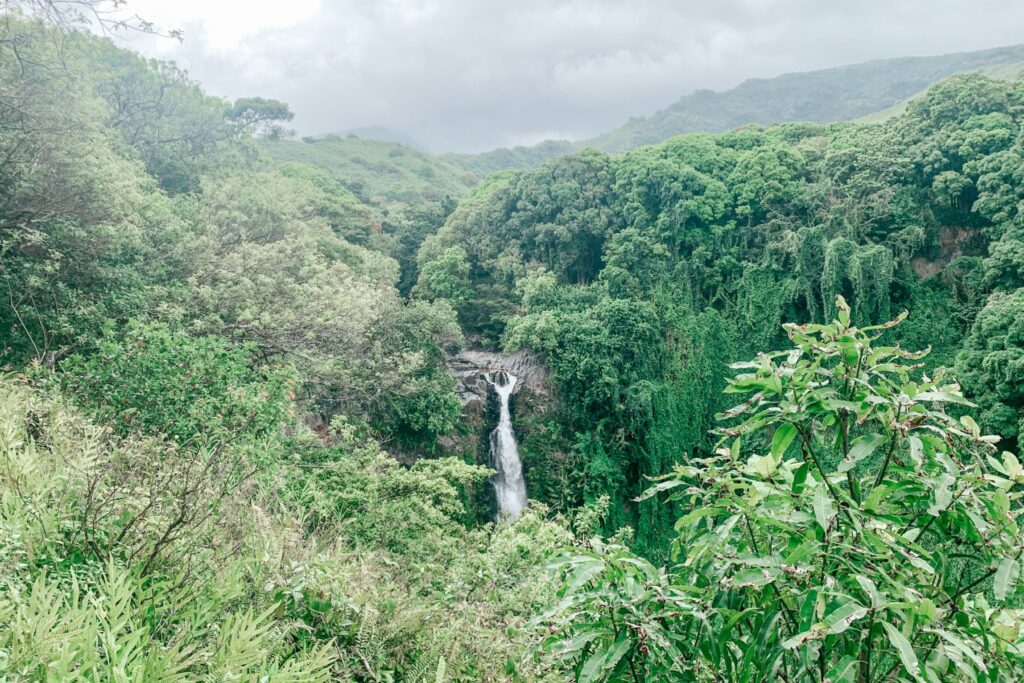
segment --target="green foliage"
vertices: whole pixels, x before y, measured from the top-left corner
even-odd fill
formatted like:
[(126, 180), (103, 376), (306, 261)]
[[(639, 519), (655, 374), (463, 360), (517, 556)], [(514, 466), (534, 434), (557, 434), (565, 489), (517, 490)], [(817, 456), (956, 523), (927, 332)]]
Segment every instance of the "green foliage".
[(152, 615), (146, 603), (159, 593), (124, 570), (111, 564), (95, 586), (82, 586), (73, 574), (70, 589), (41, 575), (23, 590), (0, 597), (0, 612), (9, 619), (0, 639), (5, 656), (0, 666), (4, 675), (19, 680), (57, 681), (76, 680), (142, 680), (166, 683), (195, 680), (260, 680), (286, 682), (329, 681), (332, 656), (327, 646), (286, 658), (277, 653), (282, 632), (275, 628), (271, 613), (238, 612), (223, 619), (190, 609), (188, 613), (191, 628), (167, 644), (155, 635), (151, 625)]
[(547, 680), (534, 665), (518, 662), (518, 628), (551, 597), (554, 586), (542, 566), (553, 549), (573, 539), (561, 523), (545, 521), (543, 510), (527, 512), (517, 524), (471, 530), (462, 524), (463, 486), (482, 482), (489, 471), (453, 460), (424, 460), (410, 468), (400, 465), (351, 424), (338, 420), (329, 446), (293, 422), (282, 423), (293, 437), (267, 434), (250, 449), (239, 443), (187, 450), (152, 437), (117, 438), (79, 415), (60, 396), (4, 378), (0, 380), (0, 492), (0, 613), (6, 627), (0, 631), (0, 672), (17, 680), (107, 680), (120, 675), (136, 680), (409, 680), (425, 671), (436, 675), (443, 657), (446, 680), (467, 682), (503, 677), (511, 670), (530, 680)]
[[(563, 145), (444, 160), (403, 145), (333, 136), (301, 143), (282, 140), (289, 107), (275, 100), (210, 98), (173, 64), (144, 60), (92, 35), (6, 15), (0, 38), (0, 100), (19, 104), (0, 111), (0, 362), (25, 374), (0, 380), (0, 622), (0, 678), (36, 680), (564, 680), (569, 668), (583, 680), (892, 680), (1019, 676), (1020, 467), (1013, 455), (993, 452), (944, 369), (954, 358), (984, 428), (1014, 440), (1021, 422), (1020, 366), (1022, 87), (974, 76), (941, 83), (883, 126), (794, 124), (684, 137), (615, 157), (591, 149), (558, 158), (539, 169), (478, 179), (464, 169), (531, 164), (565, 150)], [(513, 404), (532, 505), (515, 524), (489, 524), (477, 508), (491, 471), (445, 452), (463, 409), (444, 359), (463, 342), (463, 330), (476, 341), (534, 351), (551, 369), (552, 392)], [(755, 394), (717, 445), (709, 432), (724, 404), (729, 362), (765, 351), (728, 390)], [(576, 543), (571, 530), (612, 535), (565, 560), (562, 594), (543, 567), (556, 548)], [(523, 658), (529, 620), (546, 609), (546, 652)], [(916, 310), (909, 325), (874, 327), (901, 305)], [(912, 366), (896, 343), (938, 351)], [(838, 293), (855, 303), (857, 319), (833, 304)], [(652, 479), (672, 500), (641, 495)], [(796, 347), (784, 352), (783, 319)]]
[(199, 332), (253, 344), (261, 358), (296, 366), (303, 380), (303, 394), (328, 418), (340, 410), (374, 423), (388, 436), (398, 436), (406, 445), (422, 445), (451, 430), (458, 415), (453, 381), (440, 370), (444, 351), (462, 340), (453, 310), (446, 303), (406, 302), (396, 292), (397, 264), (379, 252), (352, 244), (338, 236), (326, 190), (309, 182), (310, 174), (289, 167), (252, 176), (237, 175), (208, 185), (196, 208), (203, 226), (197, 239), (191, 300), (179, 302), (181, 314)]
[(546, 140), (542, 142), (528, 147), (518, 146), (511, 148), (501, 148), (477, 154), (462, 154), (452, 153), (443, 155), (443, 158), (474, 174), (479, 178), (483, 178), (492, 173), (514, 169), (526, 169), (538, 167), (552, 159), (575, 150), (574, 144), (564, 141)]
[(1024, 288), (1009, 294), (994, 293), (979, 314), (963, 347), (956, 359), (956, 371), (965, 388), (971, 392), (982, 409), (979, 419), (985, 429), (1003, 435), (1013, 443), (1019, 443), (1024, 423)]
[[(832, 301), (838, 295), (848, 297), (855, 302), (862, 323), (887, 319), (890, 311), (890, 290), (893, 282), (894, 260), (891, 252), (880, 244), (863, 247), (843, 238), (837, 238), (826, 245), (824, 260), (824, 269), (821, 276), (821, 300)], [(825, 315), (834, 316), (836, 312), (830, 305)]]
[(672, 626), (679, 621), (696, 616), (694, 601), (685, 589), (674, 585), (665, 570), (637, 557), (621, 546), (607, 544), (595, 539), (587, 549), (551, 564), (550, 568), (564, 572), (572, 578), (565, 582), (559, 594), (560, 600), (551, 610), (537, 617), (533, 624), (544, 627), (552, 634), (544, 640), (541, 650), (546, 658), (573, 661), (572, 674), (575, 681), (629, 680), (636, 681), (669, 679), (682, 680), (679, 669), (670, 663), (684, 660), (688, 646), (685, 633), (673, 633)]
[(902, 318), (882, 325), (853, 328), (849, 308), (839, 297), (836, 322), (786, 326), (794, 347), (733, 366), (741, 370), (725, 392), (747, 396), (745, 401), (723, 413), (716, 452), (663, 477), (644, 497), (667, 491), (689, 511), (678, 519), (671, 568), (658, 570), (622, 548), (596, 545), (593, 553), (575, 554), (558, 566), (565, 576), (562, 601), (539, 622), (549, 626), (543, 651), (574, 662), (576, 680), (783, 680), (916, 681), (975, 680), (991, 672), (997, 680), (1014, 680), (1024, 669), (1024, 635), (1021, 610), (1014, 609), (1024, 537), (1018, 522), (1024, 474), (1014, 454), (996, 449), (1000, 437), (984, 435), (969, 415), (957, 419), (946, 412), (947, 405), (971, 405), (942, 375), (924, 376), (913, 363), (920, 355), (874, 343)]
[(457, 309), (467, 302), (472, 293), (469, 277), (470, 273), (470, 265), (466, 251), (458, 246), (447, 248), (439, 258), (422, 264), (418, 283), (412, 293), (431, 299), (444, 299)]
[(294, 114), (286, 104), (280, 101), (258, 97), (248, 97), (237, 100), (226, 114), (227, 118), (246, 130), (256, 135), (276, 139), (287, 136), (289, 132), (284, 129), (278, 122), (290, 121), (294, 118)]
[(184, 71), (171, 63), (143, 59), (138, 54), (118, 48), (112, 41), (98, 41), (84, 34), (76, 34), (71, 37), (75, 45), (73, 68), (74, 77), (87, 84), (106, 106), (97, 109), (107, 130), (136, 156), (164, 190), (172, 194), (188, 193), (197, 190), (202, 175), (242, 163), (251, 155), (238, 145), (258, 121), (258, 116), (247, 122), (238, 117), (246, 110), (245, 103), (270, 102), (257, 98), (242, 99), (234, 108), (223, 100), (206, 95)]
[(61, 383), (102, 422), (112, 424), (117, 433), (125, 435), (135, 430), (162, 434), (179, 443), (188, 443), (198, 439), (215, 441), (232, 438), (241, 434), (257, 438), (273, 433), (288, 413), (297, 383), (294, 373), (283, 369), (258, 370), (252, 367), (251, 348), (231, 348), (223, 339), (215, 337), (192, 338), (165, 325), (132, 323), (121, 335), (100, 342), (98, 353), (88, 356), (74, 356), (62, 363)]
[[(552, 505), (581, 504), (606, 494), (614, 501), (606, 530), (633, 525), (638, 547), (660, 556), (670, 521), (665, 515), (630, 503), (644, 476), (656, 476), (676, 464), (669, 443), (708, 455), (711, 443), (704, 437), (717, 404), (725, 364), (752, 352), (781, 347), (781, 321), (822, 322), (835, 316), (834, 299), (840, 294), (852, 303), (862, 326), (884, 321), (899, 307), (913, 308), (916, 317), (890, 335), (914, 346), (934, 345), (937, 353), (925, 361), (930, 369), (951, 365), (991, 291), (1019, 288), (1018, 171), (1021, 167), (1019, 86), (970, 75), (938, 84), (899, 117), (879, 126), (790, 124), (769, 128), (749, 127), (722, 135), (689, 135), (613, 158), (592, 150), (556, 159), (538, 170), (493, 176), (457, 207), (440, 231), (423, 242), (418, 260), (425, 289), (449, 249), (460, 249), (459, 276), (462, 323), (468, 334), (541, 354), (552, 369), (560, 392), (558, 445), (562, 458), (536, 457), (557, 486), (532, 474), (534, 490), (555, 492), (544, 500)], [(1012, 439), (1016, 430), (1015, 402), (997, 423), (983, 416), (985, 424)], [(987, 379), (964, 384), (986, 409)], [(711, 337), (698, 321), (707, 312), (722, 316)], [(586, 484), (564, 472), (567, 467), (587, 472)], [(679, 380), (698, 367), (700, 382)]]
[(446, 196), (461, 197), (475, 184), (475, 178), (452, 163), (409, 146), (387, 141), (328, 135), (322, 139), (305, 142), (274, 140), (264, 142), (260, 148), (277, 163), (303, 163), (323, 169), (364, 202), (373, 205), (398, 202), (410, 204), (442, 201)]

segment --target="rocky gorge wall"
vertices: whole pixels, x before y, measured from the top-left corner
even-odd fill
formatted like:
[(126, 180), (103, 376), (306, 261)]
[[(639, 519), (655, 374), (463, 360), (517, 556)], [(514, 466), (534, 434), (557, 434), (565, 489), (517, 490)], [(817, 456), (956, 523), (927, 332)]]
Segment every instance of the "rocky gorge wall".
[[(548, 368), (536, 357), (526, 352), (506, 353), (477, 350), (466, 350), (449, 357), (446, 362), (447, 369), (456, 378), (457, 390), (463, 405), (460, 425), (456, 433), (440, 438), (437, 445), (447, 452), (491, 467), (488, 438), (498, 423), (499, 401), (488, 375), (502, 370), (516, 377), (517, 381), (510, 398), (511, 419), (526, 470), (528, 496), (533, 497), (530, 493), (530, 433), (549, 416), (553, 414), (557, 401)], [(492, 491), (478, 491), (474, 496), (479, 504), (486, 505)]]

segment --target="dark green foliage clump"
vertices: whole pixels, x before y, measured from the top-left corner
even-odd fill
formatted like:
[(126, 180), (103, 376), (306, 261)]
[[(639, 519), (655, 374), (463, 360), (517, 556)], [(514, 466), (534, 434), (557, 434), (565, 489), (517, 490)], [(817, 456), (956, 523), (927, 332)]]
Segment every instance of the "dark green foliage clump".
[(220, 337), (193, 338), (160, 324), (145, 325), (133, 323), (120, 336), (101, 341), (95, 355), (71, 357), (63, 363), (60, 378), (65, 387), (102, 422), (113, 425), (116, 432), (125, 435), (137, 430), (162, 434), (179, 443), (230, 438), (240, 431), (258, 438), (274, 433), (287, 415), (298, 385), (298, 376), (286, 369), (252, 368), (252, 346), (233, 348)]
[(1014, 680), (1024, 671), (1018, 584), (1024, 543), (1019, 507), (1024, 470), (1014, 453), (998, 449), (999, 436), (984, 434), (971, 416), (951, 417), (948, 405), (971, 406), (940, 371), (929, 378), (915, 362), (925, 355), (878, 343), (903, 317), (877, 325), (854, 327), (846, 301), (837, 297), (837, 319), (829, 324), (786, 325), (793, 347), (732, 365), (739, 373), (724, 390), (742, 401), (721, 413), (715, 449), (658, 478), (642, 500), (667, 492), (685, 511), (675, 521), (670, 564), (659, 569), (620, 545), (594, 539), (586, 549), (573, 548), (557, 566), (565, 578), (558, 605), (535, 620), (542, 638), (538, 655), (582, 681), (707, 680), (750, 681), (969, 681), (997, 671), (997, 680)]
[(978, 315), (962, 349), (956, 359), (957, 376), (982, 409), (980, 420), (985, 429), (1003, 435), (1013, 443), (1018, 443), (1024, 426), (1024, 288), (1010, 293), (995, 293)]

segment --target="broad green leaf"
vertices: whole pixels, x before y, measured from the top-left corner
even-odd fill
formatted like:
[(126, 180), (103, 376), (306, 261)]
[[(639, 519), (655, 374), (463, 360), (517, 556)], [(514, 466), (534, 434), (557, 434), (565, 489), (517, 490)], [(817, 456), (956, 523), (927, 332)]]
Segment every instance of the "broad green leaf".
[(783, 565), (794, 566), (813, 551), (820, 545), (817, 539), (811, 536), (785, 556), (783, 560)]
[(929, 624), (935, 621), (937, 614), (937, 608), (934, 602), (927, 598), (923, 598), (918, 604), (917, 610), (918, 616), (922, 623)]
[(858, 669), (858, 659), (850, 655), (845, 655), (829, 670), (825, 677), (826, 680), (832, 683), (852, 683), (856, 680), (856, 676)]
[(1014, 558), (1008, 557), (1002, 560), (997, 569), (994, 579), (993, 589), (996, 599), (1002, 601), (1013, 589), (1018, 579), (1020, 569), (1018, 561)]
[(718, 515), (725, 511), (719, 508), (698, 508), (679, 518), (675, 524), (675, 530), (680, 531), (694, 522), (704, 517)]
[(904, 667), (909, 674), (916, 679), (920, 680), (920, 666), (912, 645), (900, 631), (894, 626), (885, 622), (881, 623), (886, 632), (890, 641), (896, 649), (900, 659)]
[(605, 634), (599, 631), (589, 631), (579, 634), (568, 640), (552, 643), (552, 650), (557, 656), (562, 657), (576, 653), (582, 650), (589, 643)]
[(1003, 466), (1003, 470), (1008, 477), (1019, 484), (1024, 484), (1024, 468), (1015, 455), (1008, 451), (1002, 452)]
[(870, 455), (884, 441), (884, 437), (880, 434), (872, 433), (857, 438), (852, 443), (849, 451), (846, 456), (840, 463), (838, 467), (839, 472), (846, 472), (854, 468), (856, 464)]
[(823, 402), (826, 407), (831, 410), (844, 409), (855, 414), (861, 409), (861, 405), (855, 402), (835, 399), (832, 399), (827, 401)]
[(760, 456), (756, 455), (750, 457), (745, 470), (749, 473), (757, 476), (765, 480), (770, 479), (778, 467), (778, 461), (771, 455)]
[(969, 658), (978, 668), (981, 672), (986, 672), (987, 668), (982, 659), (974, 649), (966, 642), (958, 636), (946, 630), (938, 629), (937, 633), (954, 648)]
[(845, 327), (849, 327), (851, 320), (851, 308), (842, 295), (837, 295), (836, 299), (836, 303), (838, 315), (838, 322)]
[(593, 560), (588, 560), (577, 565), (572, 572), (571, 579), (567, 582), (566, 594), (571, 594), (577, 591), (592, 579), (602, 572), (605, 568), (604, 562)]
[(923, 454), (924, 450), (922, 441), (916, 436), (911, 435), (909, 438), (910, 451), (910, 455), (916, 467), (920, 467), (923, 463)]
[(742, 570), (733, 576), (730, 583), (737, 587), (760, 587), (773, 583), (780, 573), (778, 569), (764, 568), (760, 569), (756, 568), (751, 568)]
[(867, 615), (870, 610), (857, 602), (852, 600), (845, 603), (831, 613), (824, 619), (822, 623), (827, 629), (829, 634), (840, 634), (846, 630), (856, 621)]
[(955, 478), (949, 474), (943, 474), (934, 491), (934, 501), (928, 510), (928, 514), (934, 516), (939, 516), (952, 503), (953, 497), (953, 493), (950, 487), (955, 483)]
[(913, 400), (918, 402), (922, 401), (945, 402), (950, 402), (973, 407), (975, 405), (961, 395), (942, 391), (925, 391), (914, 396)]
[(619, 636), (616, 642), (606, 656), (602, 666), (603, 672), (609, 672), (613, 671), (623, 657), (629, 650), (632, 645), (631, 641), (627, 636), (627, 632), (623, 631)]
[(831, 520), (835, 513), (835, 508), (831, 497), (824, 484), (820, 484), (815, 491), (813, 504), (816, 519), (820, 527), (827, 533)]
[(797, 435), (797, 428), (792, 424), (787, 422), (780, 425), (775, 431), (771, 446), (771, 453), (777, 462), (781, 462), (782, 457), (789, 446)]
[(992, 500), (997, 519), (1003, 517), (1010, 512), (1010, 501), (1007, 493), (1003, 490), (998, 490), (993, 493), (993, 497)]
[(822, 634), (819, 628), (817, 631), (812, 629), (800, 633), (786, 640), (782, 643), (782, 647), (786, 649), (794, 649), (809, 640), (820, 638)]
[(850, 366), (854, 366), (858, 363), (859, 357), (859, 353), (855, 344), (851, 343), (840, 344), (840, 348), (844, 362)]
[(604, 664), (611, 651), (598, 647), (588, 658), (583, 664), (581, 668), (577, 679), (577, 683), (590, 683), (600, 680), (603, 676), (605, 667)]
[(863, 575), (858, 575), (854, 578), (869, 597), (871, 602), (872, 607), (878, 607), (880, 604), (880, 598), (877, 586), (873, 580)]
[(809, 464), (805, 461), (793, 474), (792, 492), (799, 495), (804, 489), (809, 469)]
[(863, 509), (871, 511), (877, 510), (882, 503), (897, 487), (892, 484), (884, 482), (872, 489), (863, 502)]
[(974, 419), (969, 415), (960, 416), (960, 422), (970, 434), (976, 438), (980, 438), (980, 428)]
[(646, 489), (641, 495), (634, 499), (634, 500), (638, 502), (647, 500), (662, 492), (681, 486), (686, 485), (686, 482), (675, 479), (662, 481), (655, 485)]

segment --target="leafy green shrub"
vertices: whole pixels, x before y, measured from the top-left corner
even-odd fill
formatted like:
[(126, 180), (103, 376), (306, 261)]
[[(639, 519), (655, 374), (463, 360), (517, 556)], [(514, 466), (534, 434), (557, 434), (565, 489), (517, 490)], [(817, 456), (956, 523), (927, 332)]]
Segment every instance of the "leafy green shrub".
[(185, 604), (175, 633), (166, 641), (152, 628), (154, 599), (163, 607), (174, 597), (142, 582), (128, 570), (111, 564), (96, 586), (82, 585), (72, 573), (70, 587), (41, 574), (30, 584), (0, 596), (0, 615), (6, 626), (0, 630), (0, 675), (8, 680), (47, 681), (104, 681), (127, 680), (168, 683), (202, 680), (232, 680), (301, 683), (330, 680), (332, 654), (326, 645), (288, 657), (281, 657), (282, 629), (275, 623), (271, 610), (260, 613), (246, 610), (223, 616), (196, 603)]
[(923, 355), (873, 344), (900, 320), (859, 329), (850, 325), (850, 310), (840, 296), (834, 323), (785, 326), (794, 347), (733, 366), (742, 370), (725, 391), (748, 396), (745, 401), (722, 414), (721, 440), (714, 454), (679, 467), (647, 492), (647, 498), (665, 490), (691, 510), (677, 520), (672, 567), (659, 571), (622, 548), (602, 546), (564, 560), (563, 599), (548, 616), (545, 651), (574, 662), (577, 680), (881, 681), (1016, 680), (1024, 673), (1024, 612), (1015, 608), (1024, 538), (1019, 522), (1024, 472), (1015, 455), (996, 449), (999, 437), (983, 435), (971, 416), (953, 417), (944, 410), (950, 404), (971, 406), (943, 375), (925, 376), (914, 362)]
[(101, 342), (98, 353), (90, 356), (77, 355), (62, 363), (62, 385), (91, 410), (99, 421), (112, 424), (117, 433), (125, 435), (137, 429), (150, 434), (161, 433), (180, 443), (201, 440), (215, 442), (242, 434), (257, 439), (275, 431), (289, 411), (297, 379), (286, 368), (262, 369), (252, 367), (251, 346), (233, 346), (218, 337), (193, 337), (165, 325), (132, 322), (120, 338), (109, 338)]
[(120, 439), (86, 421), (59, 398), (0, 377), (0, 592), (0, 679), (41, 681), (100, 680), (187, 681), (196, 680), (252, 680), (258, 675), (274, 681), (326, 681), (333, 656), (326, 642), (299, 649), (289, 644), (295, 623), (276, 620), (274, 603), (248, 600), (242, 576), (251, 571), (247, 552), (255, 533), (251, 501), (239, 500), (239, 488), (221, 464), (236, 461), (150, 439)]
[(1011, 293), (997, 292), (990, 296), (985, 306), (979, 313), (968, 337), (956, 359), (956, 369), (965, 386), (970, 390), (983, 410), (979, 420), (984, 428), (1000, 434), (1019, 444), (1024, 424), (1024, 287)]

